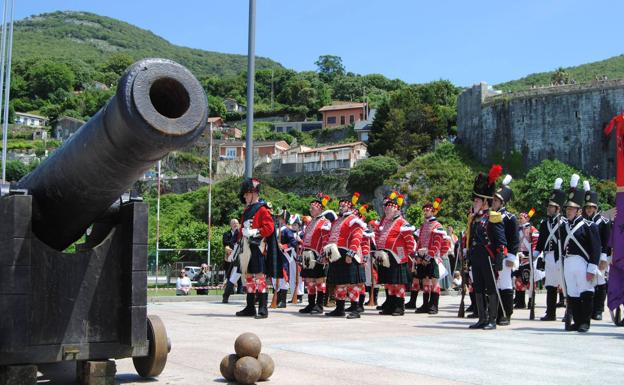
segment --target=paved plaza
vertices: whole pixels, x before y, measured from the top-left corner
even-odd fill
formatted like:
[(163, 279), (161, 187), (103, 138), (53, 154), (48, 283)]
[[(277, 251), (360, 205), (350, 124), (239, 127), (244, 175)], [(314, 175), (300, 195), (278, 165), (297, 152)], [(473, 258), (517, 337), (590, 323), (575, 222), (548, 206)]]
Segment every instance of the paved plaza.
[[(216, 297), (201, 301), (159, 302), (150, 304), (147, 312), (160, 316), (165, 324), (173, 345), (165, 371), (157, 380), (144, 380), (137, 376), (130, 359), (117, 361), (117, 381), (121, 384), (192, 384), (227, 383), (219, 374), (219, 364), (224, 355), (232, 353), (234, 339), (243, 332), (254, 332), (262, 339), (262, 351), (271, 355), (276, 363), (275, 373), (268, 383), (284, 385), (327, 384), (389, 385), (396, 384), (624, 384), (624, 329), (613, 326), (607, 312), (604, 321), (592, 323), (590, 333), (563, 332), (563, 322), (529, 321), (529, 310), (518, 310), (514, 312), (512, 325), (494, 331), (470, 330), (466, 328), (474, 320), (456, 318), (459, 300), (458, 296), (441, 296), (439, 315), (423, 315), (410, 312), (404, 317), (381, 316), (371, 309), (358, 320), (337, 319), (320, 316), (300, 315), (297, 311), (304, 305), (291, 305), (286, 309), (272, 310), (268, 319), (262, 320), (235, 317), (234, 313), (243, 307), (243, 296), (234, 296), (230, 304), (220, 304)], [(72, 365), (59, 366), (42, 368), (41, 383), (71, 383)], [(545, 296), (539, 294), (537, 304), (545, 304)], [(536, 316), (544, 315), (544, 307), (538, 306)], [(564, 309), (558, 309), (559, 317)]]

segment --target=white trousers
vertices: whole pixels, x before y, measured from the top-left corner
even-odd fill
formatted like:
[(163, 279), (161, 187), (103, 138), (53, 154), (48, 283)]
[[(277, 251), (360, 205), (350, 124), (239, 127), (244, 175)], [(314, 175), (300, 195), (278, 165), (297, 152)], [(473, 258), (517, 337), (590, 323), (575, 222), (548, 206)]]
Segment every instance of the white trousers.
[(564, 258), (564, 274), (567, 291), (567, 295), (570, 297), (576, 298), (580, 297), (581, 293), (587, 291), (594, 292), (594, 280), (588, 282), (586, 278), (588, 264), (585, 259), (577, 255), (570, 255)]
[(504, 290), (513, 289), (512, 268), (507, 266), (503, 262), (503, 269), (499, 272), (497, 282), (497, 288), (500, 290)]
[[(289, 290), (289, 283), (283, 279), (280, 279), (279, 288), (277, 289), (282, 290)], [(271, 278), (273, 287), (275, 287), (276, 280), (275, 278)]]
[(555, 260), (554, 252), (546, 252), (545, 255), (545, 286), (558, 287), (561, 283), (561, 264)]

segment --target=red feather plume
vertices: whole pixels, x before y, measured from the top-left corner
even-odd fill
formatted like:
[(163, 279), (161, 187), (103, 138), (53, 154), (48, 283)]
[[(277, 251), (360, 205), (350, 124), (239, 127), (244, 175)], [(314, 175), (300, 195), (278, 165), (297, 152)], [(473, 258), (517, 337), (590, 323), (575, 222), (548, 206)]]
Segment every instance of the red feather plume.
[(488, 175), (488, 184), (490, 185), (496, 182), (497, 179), (501, 176), (502, 172), (503, 169), (501, 165), (495, 164), (491, 167), (491, 168)]

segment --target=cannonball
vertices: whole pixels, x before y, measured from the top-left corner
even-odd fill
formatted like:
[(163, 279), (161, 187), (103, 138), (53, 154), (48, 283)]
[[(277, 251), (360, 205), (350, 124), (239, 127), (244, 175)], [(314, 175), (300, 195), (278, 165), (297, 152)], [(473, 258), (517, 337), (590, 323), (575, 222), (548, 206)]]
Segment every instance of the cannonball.
[(235, 351), (239, 358), (250, 356), (256, 358), (257, 358), (260, 353), (261, 349), (261, 342), (256, 334), (247, 332), (242, 334), (238, 336), (235, 342)]
[(260, 363), (257, 359), (253, 357), (247, 356), (248, 357), (243, 357), (237, 360), (234, 370), (234, 375), (237, 382), (244, 385), (254, 384), (255, 382), (259, 380), (262, 373), (262, 367)]
[(264, 353), (260, 353), (257, 360), (258, 360), (261, 365), (262, 369), (262, 373), (260, 377), (260, 381), (264, 381), (268, 379), (273, 374), (274, 370), (274, 362), (270, 356)]
[(235, 367), (238, 357), (236, 354), (230, 354), (225, 356), (222, 360), (220, 364), (220, 371), (222, 375), (227, 381), (231, 381), (235, 379), (234, 372)]

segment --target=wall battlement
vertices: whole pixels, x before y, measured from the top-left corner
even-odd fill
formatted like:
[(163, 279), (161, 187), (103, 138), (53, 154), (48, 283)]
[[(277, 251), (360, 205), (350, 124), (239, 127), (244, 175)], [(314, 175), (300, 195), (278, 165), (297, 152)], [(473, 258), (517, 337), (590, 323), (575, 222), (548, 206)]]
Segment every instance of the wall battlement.
[(513, 154), (520, 154), (527, 169), (546, 159), (558, 159), (599, 178), (610, 179), (615, 175), (615, 138), (604, 138), (603, 129), (612, 117), (624, 110), (624, 79), (580, 84), (539, 88), (504, 94), (493, 92), (486, 83), (481, 83), (465, 90), (458, 98), (458, 140), (470, 149), (476, 158), (484, 164), (491, 162), (494, 158), (507, 157)]

